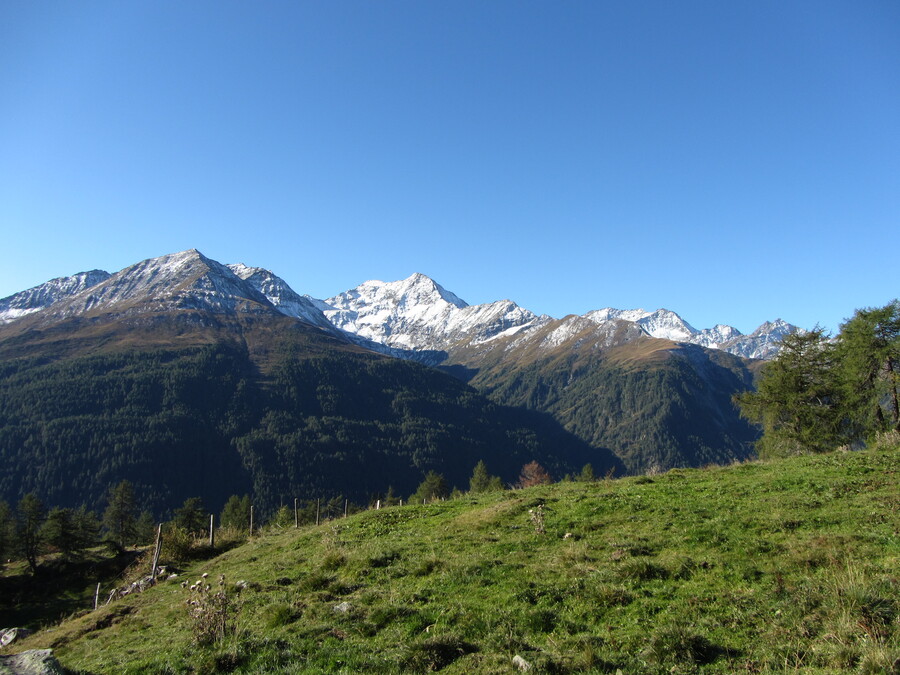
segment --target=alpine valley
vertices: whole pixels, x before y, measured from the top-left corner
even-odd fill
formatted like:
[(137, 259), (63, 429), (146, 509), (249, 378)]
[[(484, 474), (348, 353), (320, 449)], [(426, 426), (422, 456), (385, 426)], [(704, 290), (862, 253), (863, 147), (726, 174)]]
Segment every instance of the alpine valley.
[(542, 317), (508, 300), (471, 306), (423, 274), (390, 283), (371, 281), (324, 301), (300, 295), (270, 271), (241, 264), (223, 265), (191, 250), (141, 262), (114, 274), (95, 270), (53, 280), (0, 301), (0, 499), (13, 502), (32, 490), (50, 504), (100, 506), (110, 486), (127, 478), (148, 508), (165, 513), (194, 495), (215, 510), (232, 494), (252, 493), (256, 504), (268, 512), (292, 498), (343, 497), (364, 502), (391, 489), (402, 497), (412, 492), (428, 470), (443, 473), (448, 483), (465, 489), (475, 463), (483, 459), (489, 470), (511, 484), (524, 464), (536, 459), (556, 478), (579, 472), (588, 462), (597, 474), (624, 475), (750, 458), (758, 430), (739, 417), (731, 397), (751, 387), (757, 367), (777, 352), (780, 338), (795, 328), (779, 319), (746, 336), (726, 325), (698, 331), (672, 311), (599, 309), (580, 316)]

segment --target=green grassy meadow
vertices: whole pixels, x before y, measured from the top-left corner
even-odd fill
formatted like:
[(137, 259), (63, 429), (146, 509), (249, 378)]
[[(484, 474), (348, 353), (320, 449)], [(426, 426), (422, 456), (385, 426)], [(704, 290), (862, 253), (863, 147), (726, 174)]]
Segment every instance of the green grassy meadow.
[[(176, 579), (50, 627), (15, 645), (15, 650), (52, 647), (62, 664), (77, 673), (419, 673), (519, 673), (514, 657), (523, 658), (535, 673), (720, 673), (817, 672), (900, 673), (900, 446), (890, 445), (859, 452), (844, 452), (591, 483), (567, 483), (467, 497), (433, 504), (372, 510), (317, 526), (271, 530), (217, 556), (187, 564)], [(199, 619), (190, 616), (190, 599), (201, 602)], [(222, 636), (214, 630), (224, 614), (226, 628)], [(208, 593), (189, 589), (199, 579)]]

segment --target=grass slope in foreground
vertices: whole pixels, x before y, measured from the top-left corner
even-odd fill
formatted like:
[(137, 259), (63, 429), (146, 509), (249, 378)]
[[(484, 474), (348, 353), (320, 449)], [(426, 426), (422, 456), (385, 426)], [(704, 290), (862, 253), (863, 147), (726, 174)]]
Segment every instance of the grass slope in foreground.
[[(662, 475), (588, 484), (571, 483), (472, 497), (426, 506), (391, 507), (312, 527), (276, 531), (196, 565), (179, 578), (37, 634), (15, 648), (55, 647), (62, 664), (82, 673), (265, 672), (302, 673), (343, 672), (389, 673), (440, 670), (449, 673), (510, 673), (517, 654), (540, 672), (684, 673), (689, 672), (897, 672), (900, 667), (900, 494), (898, 483), (899, 448), (888, 447), (700, 470), (674, 470)], [(214, 594), (219, 575), (225, 575), (231, 633), (207, 646), (196, 645), (186, 603), (192, 593), (179, 584), (207, 572)], [(237, 581), (247, 581), (245, 590), (235, 591)]]

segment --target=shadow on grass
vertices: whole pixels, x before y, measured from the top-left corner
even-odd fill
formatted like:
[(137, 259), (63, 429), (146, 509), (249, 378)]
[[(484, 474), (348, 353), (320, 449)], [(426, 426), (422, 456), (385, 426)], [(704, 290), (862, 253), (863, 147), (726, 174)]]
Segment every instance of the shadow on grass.
[(111, 588), (125, 571), (139, 559), (143, 551), (128, 550), (112, 556), (93, 552), (79, 560), (67, 561), (58, 558), (42, 561), (34, 575), (24, 572), (0, 577), (0, 627), (21, 627), (36, 629), (54, 623), (67, 616), (92, 608), (97, 583), (101, 583), (101, 596)]

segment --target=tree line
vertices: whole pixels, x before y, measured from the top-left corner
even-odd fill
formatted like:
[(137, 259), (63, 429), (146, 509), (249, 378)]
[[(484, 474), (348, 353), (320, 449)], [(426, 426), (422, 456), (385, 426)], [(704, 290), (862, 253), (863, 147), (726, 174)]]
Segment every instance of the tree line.
[(857, 447), (874, 442), (882, 434), (900, 431), (900, 301), (895, 299), (884, 307), (860, 309), (841, 326), (838, 334), (834, 337), (818, 326), (809, 332), (795, 332), (783, 338), (779, 353), (761, 372), (756, 391), (737, 396), (736, 400), (744, 416), (762, 427), (763, 433), (757, 445), (759, 457), (775, 457), (806, 452), (822, 452), (844, 446)]
[[(102, 544), (119, 553), (129, 546), (151, 544), (156, 532), (157, 522), (150, 510), (139, 510), (134, 487), (129, 480), (122, 480), (107, 492), (106, 507), (101, 515), (86, 507), (48, 507), (33, 493), (26, 494), (14, 508), (0, 500), (0, 562), (10, 559), (25, 560), (33, 574), (38, 573), (38, 557), (46, 553), (57, 553), (66, 561), (76, 560), (92, 547)], [(283, 505), (264, 521), (259, 519), (252, 525), (252, 500), (249, 494), (230, 496), (219, 516), (219, 528), (236, 533), (247, 533), (262, 526), (285, 527), (333, 519), (366, 508), (339, 496), (323, 500), (297, 500), (293, 505)], [(484, 460), (478, 461), (469, 480), (468, 494), (479, 494), (513, 488), (524, 488), (554, 482), (550, 473), (535, 460), (522, 467), (518, 481), (508, 487), (499, 476), (491, 475)], [(207, 534), (211, 517), (200, 497), (190, 497), (173, 512), (173, 517), (165, 525), (167, 535), (183, 542)], [(405, 503), (418, 504), (463, 496), (464, 492), (455, 487), (451, 489), (443, 474), (430, 470)], [(390, 486), (385, 493), (375, 496), (369, 506), (394, 506), (403, 503)], [(562, 480), (595, 481), (592, 465), (586, 464), (577, 476), (565, 475)]]

